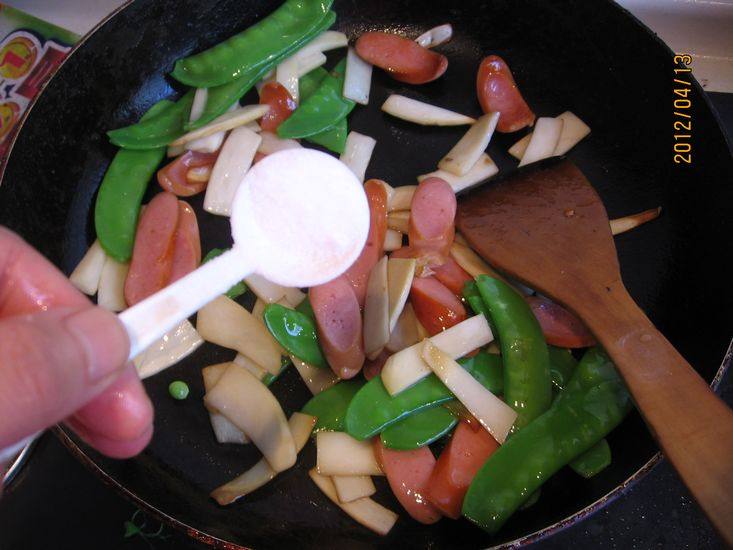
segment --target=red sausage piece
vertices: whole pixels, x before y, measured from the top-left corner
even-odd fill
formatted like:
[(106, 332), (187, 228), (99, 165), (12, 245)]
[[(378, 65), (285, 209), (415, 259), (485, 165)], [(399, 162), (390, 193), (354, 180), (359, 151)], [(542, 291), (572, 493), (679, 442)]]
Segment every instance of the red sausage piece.
[(531, 296), (526, 299), (539, 323), (548, 344), (566, 348), (582, 348), (595, 345), (595, 338), (582, 321), (575, 315), (558, 304), (545, 298), (536, 296)]
[(207, 182), (193, 182), (188, 180), (187, 175), (189, 170), (193, 168), (206, 167), (212, 167), (215, 163), (218, 156), (218, 152), (212, 153), (203, 153), (192, 151), (188, 151), (158, 171), (157, 176), (158, 181), (163, 190), (170, 192), (180, 197), (188, 197), (199, 193), (207, 187)]
[(412, 450), (395, 450), (385, 448), (378, 436), (374, 441), (374, 448), (377, 461), (382, 467), (394, 495), (412, 518), (421, 523), (426, 524), (436, 523), (441, 517), (440, 511), (427, 500), (427, 493), (429, 481), (436, 463), (434, 456), (427, 446)]
[(178, 223), (174, 238), (174, 244), (172, 264), (172, 269), (169, 284), (181, 278), (196, 269), (199, 265), (201, 261), (201, 249), (199, 231), (197, 220), (195, 213), (189, 204), (184, 201), (179, 201), (179, 214)]
[(523, 98), (505, 61), (500, 56), (492, 55), (487, 57), (482, 61), (478, 71), (477, 80), (477, 95), (484, 113), (495, 112), (501, 113), (496, 129), (500, 132), (509, 133), (533, 124), (536, 117)]
[(411, 302), (418, 320), (427, 331), (430, 336), (437, 334), (465, 320), (467, 316), (466, 311), (461, 301), (444, 285), (432, 277), (413, 278), (410, 294)]
[(262, 88), (260, 92), (260, 104), (265, 104), (269, 105), (270, 109), (260, 120), (260, 125), (263, 131), (275, 132), (280, 124), (288, 118), (297, 107), (296, 103), (285, 87), (281, 84), (277, 82), (268, 82)]
[(359, 306), (363, 307), (365, 298), (368, 279), (372, 269), (384, 254), (383, 245), (387, 227), (387, 203), (388, 199), (387, 192), (381, 181), (373, 179), (367, 181), (364, 186), (370, 210), (370, 227), (366, 243), (360, 255), (344, 275), (353, 287)]
[(423, 84), (435, 80), (444, 74), (448, 66), (448, 61), (445, 56), (424, 48), (412, 40), (393, 34), (382, 32), (369, 32), (360, 36), (355, 45), (356, 51), (362, 59), (385, 70), (396, 80), (411, 84)]
[(463, 292), (463, 288), (466, 282), (474, 280), (451, 256), (447, 256), (442, 264), (434, 267), (434, 277), (460, 298)]
[(178, 223), (179, 212), (178, 199), (171, 193), (164, 192), (157, 195), (148, 203), (141, 216), (138, 224), (130, 267), (125, 282), (124, 292), (127, 305), (132, 306), (166, 286), (170, 278), (173, 260), (174, 237)]
[(363, 366), (365, 358), (362, 337), (362, 319), (359, 305), (352, 287), (344, 277), (340, 277), (334, 280), (319, 286), (311, 287), (309, 291), (309, 298), (315, 315), (319, 341), (326, 356), (327, 361), (336, 375), (343, 379), (348, 379), (357, 375)]
[(434, 251), (446, 256), (448, 255), (455, 236), (455, 227), (454, 223), (457, 205), (454, 191), (445, 180), (435, 177), (429, 177), (420, 183), (412, 199), (408, 234), (410, 247), (423, 251)]

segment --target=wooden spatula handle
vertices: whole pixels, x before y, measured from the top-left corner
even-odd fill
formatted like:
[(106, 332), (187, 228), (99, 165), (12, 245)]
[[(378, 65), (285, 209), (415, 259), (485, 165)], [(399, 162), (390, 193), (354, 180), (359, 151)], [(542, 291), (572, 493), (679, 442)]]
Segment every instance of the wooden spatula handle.
[(713, 393), (708, 385), (654, 326), (629, 295), (621, 283), (603, 289), (592, 296), (586, 296), (585, 300), (597, 302), (590, 308), (586, 302), (582, 308), (583, 317), (615, 363), (624, 379), (646, 423), (662, 449), (706, 514), (729, 545), (733, 546), (733, 412)]

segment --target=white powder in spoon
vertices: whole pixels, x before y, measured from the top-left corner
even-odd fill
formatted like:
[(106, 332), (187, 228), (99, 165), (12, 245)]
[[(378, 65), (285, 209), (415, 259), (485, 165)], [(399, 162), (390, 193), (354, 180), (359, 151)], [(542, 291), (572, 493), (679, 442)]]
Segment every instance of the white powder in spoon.
[(327, 154), (310, 149), (289, 149), (269, 155), (251, 168), (239, 188), (232, 207), (232, 232), (236, 248), (245, 251), (260, 273), (273, 282), (286, 286), (297, 287), (311, 286), (331, 280), (347, 269), (359, 255), (365, 243), (369, 228), (369, 209), (363, 187), (351, 171), (341, 162)]

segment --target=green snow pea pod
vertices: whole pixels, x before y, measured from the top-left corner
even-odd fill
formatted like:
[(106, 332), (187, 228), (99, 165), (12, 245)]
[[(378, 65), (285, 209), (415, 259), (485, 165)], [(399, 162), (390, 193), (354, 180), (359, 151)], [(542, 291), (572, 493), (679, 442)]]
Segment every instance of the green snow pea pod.
[(317, 67), (299, 79), (299, 93), (301, 101), (308, 99), (318, 88), (322, 82), (329, 73), (324, 67)]
[[(463, 292), (463, 296), (466, 301), (475, 314), (483, 314), (491, 324), (492, 323), (488, 309), (482, 299), (475, 281), (467, 281), (464, 285)], [(493, 325), (492, 330), (493, 332)]]
[(344, 421), (347, 409), (354, 396), (365, 385), (362, 380), (355, 379), (340, 382), (311, 398), (302, 409), (303, 413), (317, 417), (314, 433), (322, 430), (333, 431), (344, 431)]
[(605, 438), (599, 441), (587, 451), (570, 462), (570, 467), (578, 474), (587, 479), (596, 475), (611, 464), (611, 453), (610, 446)]
[(126, 149), (143, 150), (152, 149), (166, 146), (171, 142), (183, 134), (183, 126), (189, 115), (193, 100), (194, 90), (190, 90), (175, 103), (170, 103), (160, 110), (156, 115), (132, 125), (107, 132), (108, 137), (113, 144)]
[(604, 356), (602, 352), (590, 350), (580, 363), (568, 385), (576, 387), (573, 391), (563, 390), (551, 408), (511, 437), (490, 457), (472, 481), (463, 503), (463, 515), (490, 533), (495, 534), (516, 509), (551, 476), (582, 453), (588, 450), (620, 423), (633, 405), (627, 390), (611, 365), (610, 369), (600, 363), (599, 355)]
[(309, 318), (313, 322), (315, 322), (315, 314), (314, 312), (308, 296), (307, 295), (295, 309), (297, 311)]
[[(383, 384), (380, 376), (373, 377), (356, 395), (349, 406), (346, 416), (346, 430), (351, 436), (361, 440), (369, 438), (381, 432), (389, 426), (422, 410), (430, 408), (452, 400), (454, 396), (433, 373), (413, 386), (393, 397), (387, 391)], [(473, 357), (457, 361), (473, 376), (492, 393), (501, 393), (501, 357), (483, 352)]]
[(330, 368), (319, 346), (315, 327), (311, 319), (296, 310), (285, 307), (279, 304), (270, 304), (264, 308), (263, 316), (265, 324), (272, 335), (284, 349), (294, 356), (311, 365), (321, 368)]
[(344, 153), (348, 131), (348, 125), (347, 118), (343, 118), (333, 126), (317, 134), (304, 138), (310, 142), (319, 145), (339, 154)]
[(414, 414), (387, 427), (380, 435), (382, 443), (388, 448), (403, 450), (415, 449), (430, 444), (451, 432), (457, 423), (455, 416), (448, 409), (439, 406), (426, 409)]
[(290, 117), (280, 124), (277, 130), (278, 136), (282, 138), (306, 138), (325, 131), (347, 116), (355, 106), (354, 102), (343, 97), (342, 92), (345, 73), (345, 58), (324, 78), (317, 90), (296, 109)]
[[(191, 130), (203, 126), (222, 114), (245, 95), (259, 81), (292, 51), (288, 50), (287, 54), (270, 59), (266, 64), (252, 69), (244, 73), (236, 79), (226, 84), (209, 88), (207, 98), (207, 102), (200, 117), (194, 121), (185, 123), (185, 130)], [(333, 25), (337, 15), (330, 10), (301, 44), (302, 45)]]
[[(235, 299), (240, 296), (246, 293), (248, 289), (243, 280), (231, 287), (225, 294), (225, 295), (231, 299)], [(202, 261), (202, 265), (203, 264), (220, 255), (227, 251), (223, 249), (215, 248), (208, 252)], [(275, 376), (269, 373), (268, 374), (273, 377)]]
[[(108, 255), (120, 262), (127, 262), (132, 254), (138, 217), (143, 196), (150, 180), (165, 154), (165, 148), (159, 148), (139, 151), (122, 149), (117, 152), (106, 172), (99, 189), (95, 205), (95, 231), (102, 247)], [(149, 120), (174, 104), (167, 100), (162, 100), (151, 107), (140, 121)]]
[(202, 52), (177, 61), (171, 75), (179, 81), (189, 86), (205, 88), (226, 84), (248, 72), (266, 66), (271, 59), (284, 57), (295, 51), (304, 43), (315, 28), (327, 14), (333, 0), (286, 0), (278, 9), (257, 23), (213, 47)]
[(504, 282), (481, 274), (476, 280), (478, 289), (496, 329), (501, 346), (504, 369), (504, 400), (519, 414), (511, 431), (515, 433), (543, 413), (551, 406), (552, 396), (549, 355), (541, 328), (529, 306), (517, 292)]
[(578, 363), (569, 349), (561, 348), (549, 345), (548, 349), (551, 380), (553, 385), (558, 391), (563, 389), (572, 376)]

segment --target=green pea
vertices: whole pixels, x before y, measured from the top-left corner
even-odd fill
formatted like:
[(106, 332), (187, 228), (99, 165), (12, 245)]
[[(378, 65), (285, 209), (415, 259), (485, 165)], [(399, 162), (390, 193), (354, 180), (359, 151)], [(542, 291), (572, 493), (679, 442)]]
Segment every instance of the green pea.
[(314, 433), (322, 430), (335, 431), (345, 431), (344, 422), (348, 406), (356, 393), (364, 386), (364, 382), (360, 380), (349, 380), (340, 382), (311, 398), (302, 409), (303, 413), (317, 417), (317, 422), (314, 428)]
[(410, 450), (431, 444), (451, 432), (457, 423), (457, 419), (447, 408), (439, 406), (426, 409), (388, 426), (380, 435), (382, 442), (386, 447), (401, 450)]
[[(242, 280), (240, 282), (231, 287), (225, 294), (228, 298), (234, 299), (246, 293), (248, 289), (246, 285)], [(208, 252), (202, 261), (202, 265), (203, 264), (222, 254), (228, 250), (214, 248)]]
[(279, 304), (270, 304), (264, 308), (263, 316), (266, 326), (272, 335), (284, 349), (294, 356), (311, 365), (321, 368), (330, 368), (318, 344), (315, 327), (311, 319), (296, 310), (285, 307)]
[(189, 394), (189, 387), (184, 381), (176, 380), (178, 381), (171, 382), (168, 388), (170, 394), (174, 399), (179, 400), (183, 400), (187, 398)]

